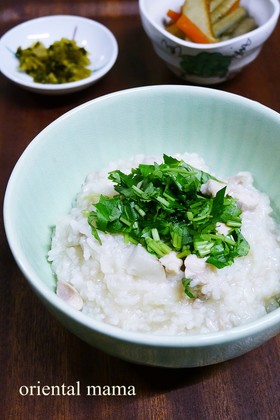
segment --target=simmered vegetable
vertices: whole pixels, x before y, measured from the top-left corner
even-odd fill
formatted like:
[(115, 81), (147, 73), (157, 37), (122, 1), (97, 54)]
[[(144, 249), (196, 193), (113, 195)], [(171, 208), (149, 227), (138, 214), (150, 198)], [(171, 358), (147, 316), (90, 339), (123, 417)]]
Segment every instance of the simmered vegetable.
[(249, 16), (245, 8), (240, 5), (240, 0), (186, 0), (179, 11), (167, 10), (167, 16), (171, 19), (166, 25), (167, 31), (182, 39), (191, 41), (197, 43), (209, 43), (218, 42), (238, 36), (250, 31), (257, 27), (255, 20)]
[(63, 38), (61, 40), (55, 42), (47, 48), (40, 42), (36, 42), (26, 49), (18, 48), (15, 56), (19, 59), (19, 69), (32, 76), (35, 82), (44, 84), (48, 83), (52, 84), (69, 83), (89, 77), (92, 71), (86, 67), (91, 63), (88, 57), (88, 52), (83, 48), (78, 46), (76, 41)]

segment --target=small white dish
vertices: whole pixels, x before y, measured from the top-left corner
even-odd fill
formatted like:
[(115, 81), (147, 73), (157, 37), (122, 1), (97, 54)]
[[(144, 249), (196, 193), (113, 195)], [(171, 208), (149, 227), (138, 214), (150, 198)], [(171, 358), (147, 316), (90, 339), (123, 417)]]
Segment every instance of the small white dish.
[[(3, 75), (18, 85), (33, 92), (50, 95), (65, 94), (70, 93), (84, 89), (96, 82), (108, 72), (113, 66), (117, 58), (118, 52), (118, 45), (114, 36), (110, 30), (103, 25), (93, 20), (82, 17), (70, 15), (55, 15), (51, 16), (41, 17), (27, 21), (16, 26), (4, 34), (0, 40), (0, 69)], [(34, 82), (32, 77), (23, 72), (18, 70), (19, 62), (15, 55), (18, 47), (26, 48), (36, 41), (40, 41), (47, 47), (56, 41), (58, 41), (62, 38), (74, 39), (80, 47), (84, 47), (88, 52), (91, 63), (89, 67), (93, 73), (88, 77), (79, 81), (61, 84), (43, 84)]]

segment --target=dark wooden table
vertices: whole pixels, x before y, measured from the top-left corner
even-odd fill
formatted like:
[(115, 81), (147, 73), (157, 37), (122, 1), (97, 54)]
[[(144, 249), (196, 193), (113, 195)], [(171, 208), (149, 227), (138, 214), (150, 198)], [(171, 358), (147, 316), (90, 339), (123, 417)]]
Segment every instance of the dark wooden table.
[[(1, 214), (0, 262), (0, 418), (16, 420), (79, 419), (144, 419), (245, 420), (249, 419), (275, 420), (280, 418), (280, 335), (249, 354), (228, 362), (204, 368), (170, 370), (137, 366), (109, 356), (89, 346), (65, 330), (47, 311), (30, 289), (15, 263), (7, 244)], [(0, 35), (20, 22), (39, 16), (53, 14), (76, 14), (95, 19), (108, 26), (115, 35), (119, 44), (119, 57), (112, 71), (99, 82), (85, 91), (62, 97), (41, 96), (27, 92), (12, 84), (0, 74), (0, 163), (1, 205), (9, 176), (18, 158), (28, 144), (43, 128), (65, 112), (82, 103), (113, 91), (139, 86), (157, 84), (182, 84), (155, 55), (141, 25), (136, 1), (117, 1), (41, 0), (37, 2), (30, 0), (1, 0), (0, 11)], [(280, 56), (279, 52), (280, 30), (279, 25), (256, 61), (243, 71), (237, 78), (214, 88), (239, 94), (260, 102), (280, 112)], [(74, 385), (80, 383), (81, 395), (41, 396), (20, 396), (20, 387), (43, 385)], [(137, 396), (86, 396), (83, 390), (89, 385), (134, 385)]]

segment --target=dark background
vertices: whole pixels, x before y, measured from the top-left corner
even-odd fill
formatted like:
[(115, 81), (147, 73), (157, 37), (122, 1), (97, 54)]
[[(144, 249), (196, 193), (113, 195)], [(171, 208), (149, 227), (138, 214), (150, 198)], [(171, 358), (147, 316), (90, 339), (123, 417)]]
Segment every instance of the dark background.
[[(239, 358), (220, 364), (203, 368), (170, 370), (133, 365), (109, 356), (89, 346), (68, 332), (50, 315), (30, 289), (15, 263), (6, 240), (1, 213), (0, 241), (0, 417), (4, 419), (113, 419), (144, 419), (245, 420), (250, 419), (275, 420), (280, 418), (280, 337), (276, 337), (257, 349)], [(119, 46), (119, 55), (115, 66), (101, 81), (84, 91), (66, 96), (56, 97), (42, 96), (22, 90), (0, 75), (0, 168), (1, 206), (9, 176), (17, 160), (25, 148), (40, 131), (55, 119), (76, 106), (104, 94), (133, 87), (157, 84), (184, 84), (172, 75), (154, 52), (142, 28), (136, 1), (92, 1), (66, 0), (62, 1), (0, 0), (0, 35), (19, 23), (35, 17), (52, 14), (76, 14), (94, 19), (106, 25), (116, 36)], [(233, 80), (224, 83), (214, 88), (248, 97), (280, 112), (279, 59), (280, 30), (279, 25), (267, 42), (258, 58)], [(37, 385), (39, 380), (41, 385), (73, 385), (80, 380), (82, 396), (20, 396), (19, 387)], [(137, 396), (126, 397), (106, 396), (93, 397), (86, 396), (85, 390), (87, 385), (134, 385)]]

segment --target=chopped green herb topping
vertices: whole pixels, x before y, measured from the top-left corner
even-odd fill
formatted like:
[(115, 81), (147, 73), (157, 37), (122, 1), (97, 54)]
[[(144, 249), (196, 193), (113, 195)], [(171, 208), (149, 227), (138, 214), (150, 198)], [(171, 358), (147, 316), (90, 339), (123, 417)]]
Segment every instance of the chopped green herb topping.
[[(113, 234), (123, 234), (127, 240), (135, 244), (141, 244), (150, 252), (160, 258), (174, 250), (179, 258), (183, 258), (192, 253), (200, 257), (207, 257), (206, 262), (220, 268), (231, 265), (236, 257), (246, 256), (249, 251), (249, 245), (241, 233), (241, 211), (234, 198), (226, 194), (226, 188), (222, 188), (215, 197), (203, 195), (200, 190), (201, 185), (214, 178), (210, 175), (170, 156), (164, 155), (162, 164), (155, 163), (151, 165), (141, 164), (127, 175), (119, 170), (110, 172), (108, 178), (114, 182), (114, 187), (117, 193), (114, 197), (101, 196), (93, 211), (87, 215), (94, 237), (101, 242), (98, 231)], [(228, 232), (225, 236), (217, 231), (216, 223), (224, 223), (228, 228)], [(189, 294), (189, 283), (186, 279), (184, 286), (186, 293)]]
[(45, 84), (49, 83), (52, 84), (68, 83), (83, 79), (90, 76), (91, 70), (86, 67), (91, 63), (88, 57), (88, 52), (83, 48), (78, 46), (74, 40), (70, 40), (66, 38), (62, 38), (61, 40), (55, 42), (47, 48), (40, 42), (36, 42), (26, 49), (18, 48), (16, 52), (16, 56), (19, 60), (19, 69), (25, 72), (33, 78), (35, 82)]
[(182, 280), (182, 284), (185, 294), (191, 299), (195, 299), (195, 295), (194, 295), (190, 285), (191, 279), (187, 278), (183, 278)]

